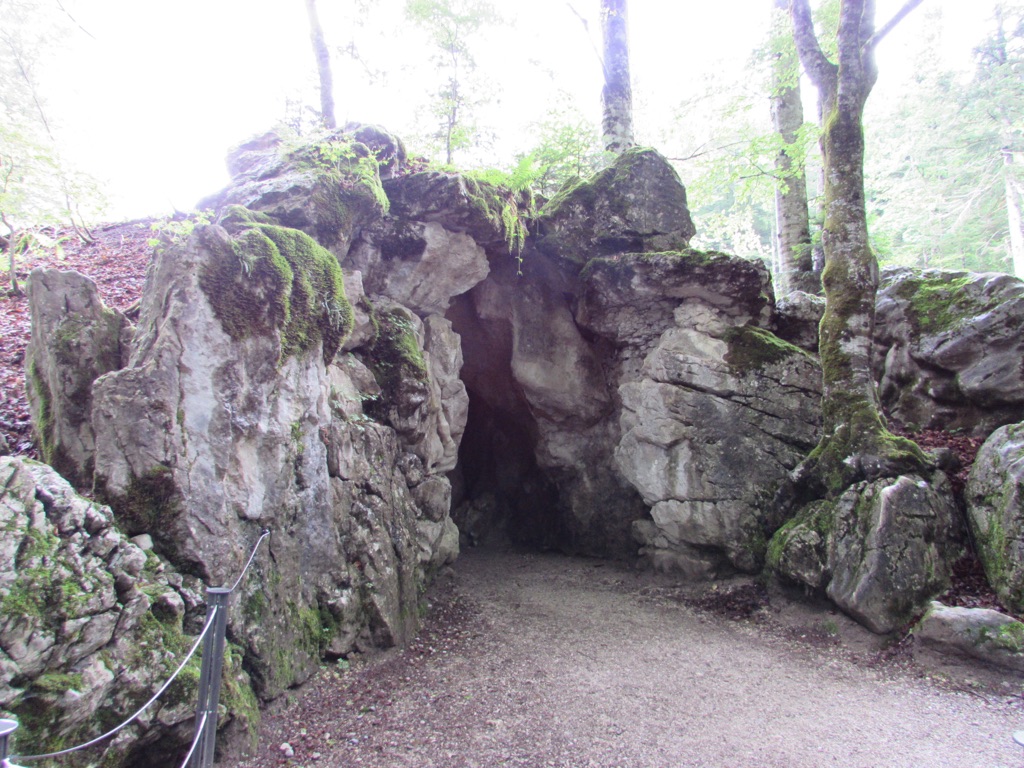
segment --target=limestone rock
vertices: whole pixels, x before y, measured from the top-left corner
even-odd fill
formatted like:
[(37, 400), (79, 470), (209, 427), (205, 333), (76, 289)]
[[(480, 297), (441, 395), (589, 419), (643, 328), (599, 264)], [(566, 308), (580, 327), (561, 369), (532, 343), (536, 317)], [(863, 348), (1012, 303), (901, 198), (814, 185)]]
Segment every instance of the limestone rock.
[(925, 615), (913, 630), (914, 642), (943, 653), (949, 653), (976, 658), (988, 663), (1024, 672), (1024, 624), (1007, 615), (991, 609), (951, 607), (934, 600)]
[(592, 258), (608, 256), (618, 253), (673, 251), (684, 249), (695, 232), (688, 210), (685, 189), (671, 164), (654, 149), (634, 148), (622, 153), (611, 166), (590, 179), (579, 182), (561, 191), (544, 207), (538, 220), (538, 248), (552, 256), (582, 265)]
[(121, 313), (105, 307), (92, 280), (76, 272), (35, 269), (30, 275), (28, 290), (33, 336), (26, 352), (26, 386), (38, 445), (43, 458), (78, 486), (90, 486), (93, 465), (94, 437), (91, 421), (92, 383), (100, 375), (122, 367), (131, 335), (129, 323)]
[(969, 523), (989, 582), (1004, 604), (1013, 610), (1024, 611), (1024, 476), (1024, 424), (1012, 424), (996, 430), (980, 448), (970, 473), (965, 493)]
[(826, 591), (829, 597), (844, 611), (875, 632), (887, 633), (900, 627), (949, 586), (950, 565), (962, 549), (957, 513), (945, 475), (937, 473), (930, 483), (919, 476), (904, 476), (855, 485), (841, 496), (836, 505), (829, 561), (832, 576)]
[[(239, 642), (259, 698), (270, 699), (310, 676), (322, 656), (404, 642), (415, 629), (425, 564), (445, 561), (452, 553), (442, 488), (424, 488), (419, 506), (416, 489), (442, 480), (434, 470), (453, 464), (460, 416), (455, 394), (459, 361), (443, 319), (430, 319), (428, 335), (417, 318), (404, 309), (409, 335), (397, 334), (389, 369), (373, 371), (339, 348), (352, 321), (336, 260), (301, 233), (242, 220), (233, 237), (219, 227), (199, 228), (187, 243), (158, 252), (146, 287), (129, 366), (96, 381), (93, 420), (97, 435), (96, 479), (129, 534), (149, 533), (157, 551), (210, 584), (229, 584), (240, 573), (250, 549), (265, 527), (272, 531), (230, 612), (231, 635)], [(442, 525), (441, 535), (421, 544), (422, 520)], [(407, 433), (374, 418), (395, 408)], [(448, 387), (449, 412), (430, 400)], [(418, 358), (412, 372), (402, 354)], [(419, 470), (403, 470), (412, 461)]]
[(268, 134), (245, 143), (232, 152), (227, 161), (233, 180), (226, 189), (200, 202), (198, 208), (213, 209), (219, 213), (234, 205), (267, 215), (274, 223), (306, 232), (342, 259), (362, 227), (375, 223), (387, 213), (388, 201), (382, 189), (378, 161), (373, 151), (343, 129), (326, 136), (319, 142), (290, 148), (276, 135)]
[[(724, 327), (720, 320), (715, 330), (688, 322), (666, 331), (646, 359), (638, 380), (620, 385), (622, 437), (614, 453), (617, 466), (650, 506), (656, 534), (642, 537), (646, 550), (665, 549), (723, 553), (732, 566), (751, 573), (761, 569), (769, 520), (763, 508), (768, 494), (816, 443), (819, 429), (820, 376), (817, 362), (806, 353), (779, 340), (766, 331), (750, 326)], [(681, 307), (678, 316), (682, 321), (686, 314)], [(706, 316), (701, 311), (690, 318)]]
[[(508, 248), (510, 235), (503, 220), (503, 210), (511, 204), (518, 213), (518, 202), (515, 197), (511, 198), (497, 186), (459, 174), (436, 171), (424, 171), (384, 181), (384, 189), (391, 203), (391, 214), (400, 219), (428, 223), (439, 223), (450, 232), (466, 234), (483, 248)], [(394, 245), (392, 249), (401, 252), (400, 244)]]
[(924, 428), (964, 429), (976, 435), (986, 435), (999, 426), (1024, 420), (1024, 370), (1019, 363), (1024, 352), (1024, 282), (1009, 275), (898, 268), (884, 271), (877, 301), (876, 334), (876, 360), (883, 361), (877, 374), (883, 404), (894, 418), (908, 425)]
[(779, 337), (812, 353), (818, 353), (818, 328), (825, 309), (825, 301), (823, 297), (794, 290), (778, 301), (775, 310), (774, 330)]
[[(68, 483), (48, 466), (16, 458), (0, 458), (0, 625), (0, 709), (14, 713), (22, 723), (18, 735), (37, 752), (83, 742), (100, 734), (106, 725), (126, 719), (170, 677), (193, 642), (185, 627), (201, 624), (203, 608), (183, 579), (153, 555), (148, 555), (116, 529), (110, 509), (78, 497)], [(144, 749), (174, 749), (188, 743), (194, 718), (194, 681), (198, 678), (199, 661), (195, 659), (150, 711), (127, 729), (128, 736), (106, 744), (105, 763), (145, 765)], [(234, 696), (234, 685), (226, 685), (221, 696), (229, 720), (242, 721), (245, 728), (256, 729), (259, 713)], [(228, 656), (226, 670), (232, 683), (248, 686), (248, 677)]]
[(353, 248), (345, 263), (346, 269), (361, 270), (367, 291), (385, 296), (421, 315), (443, 313), (448, 309), (450, 298), (466, 292), (487, 277), (489, 266), (484, 250), (468, 234), (450, 231), (438, 222), (400, 221), (391, 218), (383, 224), (365, 233)]
[(706, 306), (707, 317), (686, 321), (720, 326), (766, 325), (771, 316), (773, 305), (768, 271), (763, 264), (718, 253), (683, 250), (676, 252), (644, 254), (625, 253), (609, 258), (593, 258), (582, 273), (577, 321), (586, 329), (614, 341), (616, 345), (627, 345), (645, 351), (667, 329), (676, 325), (675, 311), (682, 304)]

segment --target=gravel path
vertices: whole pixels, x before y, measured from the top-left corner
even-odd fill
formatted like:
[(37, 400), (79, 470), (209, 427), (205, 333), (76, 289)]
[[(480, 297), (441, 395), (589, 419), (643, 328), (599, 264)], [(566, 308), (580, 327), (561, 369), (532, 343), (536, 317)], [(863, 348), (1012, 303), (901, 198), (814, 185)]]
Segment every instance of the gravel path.
[(1024, 753), (1009, 736), (1024, 725), (1019, 680), (1002, 685), (1002, 695), (952, 690), (918, 678), (893, 664), (869, 666), (838, 646), (802, 643), (774, 619), (734, 622), (695, 610), (665, 596), (670, 593), (615, 565), (561, 556), (470, 552), (459, 558), (454, 574), (435, 596), (425, 630), (410, 648), (341, 672), (327, 670), (286, 709), (265, 719), (260, 754), (238, 767), (307, 766), (558, 766), (816, 768), (821, 766), (952, 767), (1024, 766)]

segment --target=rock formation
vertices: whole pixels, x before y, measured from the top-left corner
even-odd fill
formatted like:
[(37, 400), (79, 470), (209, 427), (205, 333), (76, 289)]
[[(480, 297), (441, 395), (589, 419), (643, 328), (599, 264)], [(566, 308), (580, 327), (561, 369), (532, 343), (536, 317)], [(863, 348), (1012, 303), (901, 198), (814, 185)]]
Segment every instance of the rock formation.
[(1024, 422), (999, 428), (988, 438), (979, 451), (969, 477), (965, 495), (968, 509), (968, 518), (977, 550), (990, 584), (1007, 607), (1018, 612), (1024, 611), (1024, 471)]
[[(779, 486), (819, 440), (820, 368), (814, 355), (819, 301), (795, 294), (777, 309), (767, 269), (758, 262), (688, 248), (693, 230), (682, 185), (668, 161), (650, 149), (629, 149), (591, 180), (571, 185), (534, 214), (527, 194), (450, 172), (405, 172), (402, 143), (377, 127), (351, 126), (311, 145), (291, 147), (272, 133), (245, 143), (231, 155), (232, 184), (207, 202), (216, 221), (157, 248), (134, 331), (104, 309), (79, 277), (40, 272), (31, 279), (35, 324), (29, 375), (39, 442), (74, 482), (103, 496), (126, 535), (151, 537), (153, 567), (190, 589), (231, 584), (264, 528), (272, 532), (230, 607), (230, 639), (249, 676), (242, 686), (266, 702), (309, 677), (321, 659), (403, 642), (416, 630), (423, 585), (466, 544), (510, 542), (641, 561), (694, 578), (761, 570), (766, 561), (782, 577), (828, 594), (840, 607), (877, 632), (891, 631), (942, 590), (963, 539), (949, 488), (939, 479), (911, 476), (867, 482), (785, 520), (772, 500)], [(1005, 279), (892, 275), (880, 300), (883, 393), (902, 419), (920, 424), (987, 425), (1013, 420), (1021, 401), (1009, 360), (1016, 348), (1013, 315), (998, 308), (1021, 285)], [(972, 324), (998, 325), (996, 363), (974, 353)], [(970, 307), (939, 288), (966, 285)], [(922, 296), (945, 307), (941, 324)], [(0, 591), (25, 588), (21, 575)]]
[(881, 400), (893, 417), (913, 428), (959, 429), (983, 437), (999, 426), (1024, 420), (1024, 369), (1019, 365), (1024, 349), (1024, 283), (1009, 275), (898, 268), (884, 271), (878, 298), (876, 324), (876, 356)]
[[(110, 509), (78, 497), (68, 483), (49, 467), (17, 457), (0, 458), (0, 557), (14, 568), (0, 571), (0, 708), (13, 713), (20, 721), (18, 748), (23, 754), (36, 754), (83, 742), (97, 735), (97, 724), (112, 725), (134, 712), (176, 670), (191, 646), (205, 614), (203, 583), (196, 577), (179, 574), (166, 566), (155, 554), (127, 538), (117, 527)], [(120, 761), (161, 764), (192, 739), (200, 662), (194, 658), (155, 706), (106, 746), (105, 765)], [(242, 669), (243, 649), (232, 643), (226, 652), (223, 698), (228, 714), (221, 728), (251, 737), (259, 715), (247, 674)]]

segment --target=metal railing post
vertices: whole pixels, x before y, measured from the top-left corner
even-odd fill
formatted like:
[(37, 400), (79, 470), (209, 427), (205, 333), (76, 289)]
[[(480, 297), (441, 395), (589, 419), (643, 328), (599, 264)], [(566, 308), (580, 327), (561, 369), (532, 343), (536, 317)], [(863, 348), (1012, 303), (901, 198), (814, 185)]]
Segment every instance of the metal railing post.
[(198, 702), (196, 716), (196, 728), (202, 728), (202, 734), (192, 758), (189, 768), (209, 768), (213, 765), (217, 725), (217, 718), (226, 632), (228, 598), (233, 590), (224, 588), (207, 588), (208, 605), (207, 622), (213, 613), (213, 624), (204, 638)]
[(10, 719), (0, 719), (0, 761), (4, 761), (8, 756), (8, 741), (9, 737), (18, 727), (18, 721)]

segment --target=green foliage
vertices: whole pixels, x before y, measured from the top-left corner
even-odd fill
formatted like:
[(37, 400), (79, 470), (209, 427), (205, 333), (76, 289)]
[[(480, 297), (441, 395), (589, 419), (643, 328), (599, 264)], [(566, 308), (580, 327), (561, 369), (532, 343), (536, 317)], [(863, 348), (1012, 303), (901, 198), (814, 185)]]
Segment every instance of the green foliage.
[(157, 235), (146, 242), (152, 247), (164, 247), (168, 245), (180, 245), (186, 241), (197, 227), (210, 224), (212, 220), (212, 210), (197, 210), (186, 214), (152, 222), (149, 229)]
[[(795, 145), (784, 145), (771, 128), (765, 95), (770, 91), (768, 61), (754, 56), (747, 76), (758, 84), (754, 89), (716, 77), (708, 81), (704, 91), (677, 106), (671, 132), (666, 137), (673, 162), (685, 184), (692, 217), (697, 225), (697, 233), (692, 242), (694, 248), (722, 251), (771, 263), (774, 246), (774, 189), (779, 182), (774, 173), (774, 157), (783, 146), (797, 159), (806, 156), (816, 137), (814, 126), (804, 126)], [(714, 115), (712, 120), (694, 119), (694, 115)]]
[(1007, 175), (1018, 178), (1020, 162), (1010, 163), (1024, 147), (1024, 22), (1024, 10), (1002, 3), (1003, 21), (994, 20), (991, 34), (977, 50), (977, 70), (968, 82), (943, 66), (942, 41), (937, 32), (941, 12), (938, 8), (929, 15), (930, 34), (921, 41), (914, 87), (869, 115), (869, 148), (866, 180), (873, 241), (880, 263), (986, 271), (1008, 271)]
[(0, 219), (1, 235), (10, 236), (25, 229), (70, 224), (88, 238), (85, 222), (100, 213), (102, 202), (96, 181), (72, 167), (63, 156), (60, 128), (52, 119), (45, 96), (40, 89), (40, 72), (59, 47), (74, 32), (66, 16), (53, 5), (36, 0), (4, 0), (0, 5), (4, 21), (0, 29), (0, 147)]
[(501, 19), (493, 3), (488, 0), (406, 0), (405, 17), (424, 30), (435, 49), (434, 64), (445, 80), (435, 93), (432, 108), (438, 127), (431, 137), (444, 152), (446, 165), (452, 165), (455, 152), (473, 145), (477, 139), (477, 130), (472, 120), (472, 111), (486, 101), (484, 84), (475, 84), (470, 77), (477, 65), (472, 53), (471, 41), (483, 28), (499, 23)]
[(601, 140), (595, 125), (576, 108), (571, 106), (550, 109), (544, 119), (532, 125), (530, 134), (535, 143), (528, 151), (517, 156), (517, 169), (528, 168), (531, 176), (528, 186), (537, 193), (548, 198), (569, 182), (591, 176), (607, 164), (609, 158), (601, 145)]
[(536, 177), (536, 167), (530, 158), (522, 158), (511, 173), (495, 169), (472, 170), (463, 174), (467, 182), (467, 190), (475, 201), (489, 216), (497, 212), (509, 251), (517, 259), (521, 275), (522, 253), (528, 233), (526, 222), (533, 209), (534, 198), (531, 186)]

